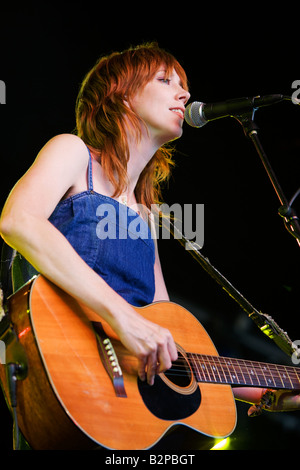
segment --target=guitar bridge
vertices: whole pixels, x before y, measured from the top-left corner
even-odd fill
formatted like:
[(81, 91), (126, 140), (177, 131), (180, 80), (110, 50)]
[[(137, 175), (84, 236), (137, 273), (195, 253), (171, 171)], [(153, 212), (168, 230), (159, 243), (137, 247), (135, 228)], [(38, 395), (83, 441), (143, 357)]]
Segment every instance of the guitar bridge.
[(122, 397), (126, 398), (127, 396), (125, 389), (122, 371), (112, 344), (110, 340), (105, 333), (101, 322), (92, 322), (93, 327), (96, 335), (98, 350), (103, 364), (111, 380), (117, 397)]

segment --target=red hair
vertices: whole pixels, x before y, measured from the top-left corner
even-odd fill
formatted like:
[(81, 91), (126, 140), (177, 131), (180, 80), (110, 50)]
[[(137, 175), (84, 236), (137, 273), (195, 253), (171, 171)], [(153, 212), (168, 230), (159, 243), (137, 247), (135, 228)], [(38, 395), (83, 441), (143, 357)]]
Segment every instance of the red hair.
[[(157, 43), (151, 43), (128, 49), (120, 53), (115, 52), (108, 56), (100, 58), (83, 80), (76, 102), (76, 130), (78, 135), (95, 154), (101, 158), (101, 164), (107, 177), (113, 185), (115, 190), (113, 197), (118, 197), (127, 187), (127, 164), (129, 157), (129, 152), (126, 132), (128, 128), (126, 122), (130, 122), (136, 133), (136, 139), (141, 135), (141, 121), (134, 111), (123, 102), (127, 101), (130, 105), (130, 99), (153, 78), (161, 65), (165, 67), (167, 77), (174, 68), (181, 81), (183, 88), (187, 89), (187, 79), (184, 70), (175, 58), (168, 52), (158, 47)], [(172, 164), (172, 148), (168, 145), (163, 145), (154, 155), (141, 174), (135, 190), (137, 202), (150, 208), (151, 204), (159, 202), (160, 194), (160, 183), (169, 177)]]

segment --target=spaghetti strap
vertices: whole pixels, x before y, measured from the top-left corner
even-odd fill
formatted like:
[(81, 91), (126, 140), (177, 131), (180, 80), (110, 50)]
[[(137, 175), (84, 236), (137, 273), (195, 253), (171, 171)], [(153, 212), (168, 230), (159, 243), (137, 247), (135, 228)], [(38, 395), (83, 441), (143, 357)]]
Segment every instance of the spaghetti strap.
[(93, 191), (93, 181), (92, 164), (92, 160), (91, 153), (88, 147), (87, 147), (89, 154), (88, 174), (88, 189), (89, 191)]

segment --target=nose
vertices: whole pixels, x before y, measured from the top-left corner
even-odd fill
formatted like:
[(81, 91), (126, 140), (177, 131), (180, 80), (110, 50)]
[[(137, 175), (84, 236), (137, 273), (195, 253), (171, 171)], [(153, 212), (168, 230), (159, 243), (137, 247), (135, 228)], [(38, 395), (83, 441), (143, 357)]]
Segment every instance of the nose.
[(179, 100), (185, 105), (187, 103), (191, 96), (189, 92), (183, 88), (182, 87), (181, 85), (178, 85), (177, 100)]

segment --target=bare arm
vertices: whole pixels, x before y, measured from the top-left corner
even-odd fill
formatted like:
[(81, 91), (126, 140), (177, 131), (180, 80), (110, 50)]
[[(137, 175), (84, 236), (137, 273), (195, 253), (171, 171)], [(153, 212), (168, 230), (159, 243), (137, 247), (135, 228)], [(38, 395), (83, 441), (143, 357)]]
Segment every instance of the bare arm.
[(171, 334), (166, 330), (142, 318), (127, 302), (105, 283), (80, 257), (66, 239), (48, 220), (56, 205), (81, 176), (86, 174), (88, 162), (88, 153), (86, 147), (78, 137), (71, 135), (60, 135), (49, 141), (39, 154), (33, 165), (13, 189), (4, 207), (0, 222), (0, 231), (6, 242), (18, 251), (43, 275), (104, 318), (117, 333), (125, 346), (139, 358), (139, 375), (144, 380), (146, 368), (148, 381), (152, 383), (159, 362), (159, 372), (171, 367), (171, 361), (177, 359), (177, 351)]
[(238, 388), (233, 388), (233, 393), (236, 399), (250, 404), (259, 404), (263, 393), (266, 390), (262, 388), (240, 387), (236, 387)]

